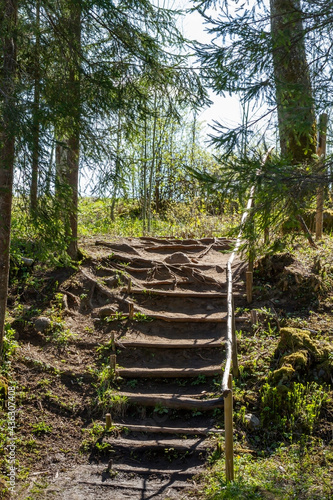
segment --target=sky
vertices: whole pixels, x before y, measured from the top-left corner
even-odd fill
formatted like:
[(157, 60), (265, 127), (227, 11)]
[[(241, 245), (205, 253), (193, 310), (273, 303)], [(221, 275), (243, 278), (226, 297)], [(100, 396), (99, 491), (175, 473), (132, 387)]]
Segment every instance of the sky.
[[(212, 101), (213, 101), (211, 105), (202, 110), (198, 117), (199, 121), (202, 121), (207, 126), (203, 128), (209, 133), (210, 128), (209, 125), (216, 121), (230, 127), (235, 127), (241, 120), (241, 109), (238, 98), (234, 96), (227, 96), (225, 97), (219, 96), (211, 91), (209, 94)], [(196, 40), (202, 43), (210, 43), (212, 37), (207, 33), (202, 16), (197, 12), (193, 12), (184, 17), (181, 23), (184, 35), (189, 39)], [(190, 1), (180, 1), (179, 4), (182, 8), (190, 7), (194, 4)]]

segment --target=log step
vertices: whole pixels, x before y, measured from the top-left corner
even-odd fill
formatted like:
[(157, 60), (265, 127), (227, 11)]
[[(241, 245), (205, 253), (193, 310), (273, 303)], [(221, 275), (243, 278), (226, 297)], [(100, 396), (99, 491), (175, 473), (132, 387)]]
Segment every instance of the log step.
[[(121, 464), (114, 464), (112, 469), (118, 472), (122, 472), (130, 474), (147, 475), (160, 475), (160, 477), (165, 476), (171, 476), (171, 474), (174, 479), (176, 477), (185, 480), (190, 479), (202, 469), (202, 466), (193, 467), (185, 468), (172, 468), (172, 464), (170, 464), (170, 468), (165, 469), (161, 468), (161, 469), (146, 468), (138, 466)], [(191, 484), (187, 483), (189, 485)]]
[[(204, 323), (208, 322), (221, 323), (227, 323), (227, 315), (222, 316), (221, 313), (213, 313), (205, 315), (201, 314), (195, 314), (191, 315), (179, 313), (176, 315), (172, 315), (166, 312), (162, 313), (156, 313), (146, 309), (135, 309), (134, 314), (137, 312), (144, 314), (148, 317), (153, 319), (166, 321), (171, 322)], [(246, 320), (246, 317), (236, 317), (235, 320), (237, 322), (242, 322)]]
[(125, 397), (127, 402), (133, 404), (138, 404), (143, 406), (154, 407), (158, 405), (167, 408), (191, 410), (209, 410), (224, 407), (224, 400), (223, 396), (206, 400), (170, 395), (151, 394), (147, 395), (135, 394), (121, 392), (118, 396)]
[(194, 378), (200, 375), (209, 377), (217, 375), (221, 375), (222, 371), (221, 365), (217, 366), (213, 366), (200, 368), (183, 368), (179, 369), (175, 368), (120, 368), (117, 369), (117, 375), (124, 378), (190, 378)]
[(210, 447), (205, 439), (201, 438), (180, 439), (178, 438), (173, 439), (171, 438), (167, 439), (163, 438), (157, 439), (137, 439), (115, 438), (113, 437), (109, 439), (105, 437), (104, 442), (112, 441), (112, 448), (126, 448), (127, 450), (140, 449), (145, 449), (154, 450), (160, 449), (164, 451), (167, 447), (174, 450), (186, 450), (205, 451), (215, 445), (212, 442)]
[(127, 430), (131, 432), (137, 432), (157, 434), (164, 434), (191, 435), (205, 435), (205, 436), (213, 434), (224, 434), (224, 429), (208, 428), (197, 428), (175, 427), (168, 427), (141, 425), (128, 424), (114, 423), (113, 425), (117, 428), (122, 429), (126, 432)]
[[(214, 313), (207, 315), (192, 315), (182, 314), (172, 315), (166, 312), (161, 314), (153, 312), (149, 310), (143, 309), (139, 309), (135, 308), (134, 313), (138, 313), (147, 316), (147, 319), (162, 320), (167, 322), (206, 323), (227, 323), (227, 316), (223, 316), (219, 313)], [(235, 317), (235, 322), (243, 322), (248, 319), (245, 317)], [(129, 318), (129, 313), (121, 313), (122, 320), (123, 319)], [(110, 314), (109, 317), (117, 316), (115, 314)]]
[(172, 349), (205, 348), (223, 348), (224, 344), (220, 341), (216, 341), (208, 342), (204, 340), (196, 340), (178, 341), (170, 339), (169, 341), (161, 342), (153, 342), (148, 339), (146, 341), (142, 340), (124, 340), (124, 342), (120, 339), (115, 341), (116, 345), (121, 348), (122, 347), (126, 348), (130, 347), (163, 348)]
[[(127, 490), (126, 499), (128, 496), (129, 492), (138, 491), (142, 492), (143, 496), (147, 492), (151, 493), (151, 496), (147, 498), (153, 498), (159, 492), (156, 490), (167, 489), (174, 489), (178, 490), (182, 488), (190, 490), (194, 488), (188, 481), (175, 481), (171, 483), (169, 480), (163, 481), (163, 480), (158, 483), (158, 486), (155, 485), (156, 481), (150, 486), (145, 479), (130, 478), (125, 481), (127, 482), (119, 482), (119, 480), (111, 480), (107, 479), (105, 482), (99, 481), (80, 481), (79, 484), (82, 484), (92, 488), (117, 489), (122, 489)], [(140, 498), (144, 498), (146, 496), (142, 497), (140, 493)]]
[(186, 297), (195, 298), (201, 298), (205, 299), (214, 298), (226, 298), (228, 293), (222, 292), (204, 292), (188, 291), (170, 290), (152, 289), (136, 288), (132, 288), (129, 292), (127, 287), (123, 287), (121, 291), (131, 294), (141, 294), (150, 296), (159, 295), (164, 296), (181, 297), (188, 298)]

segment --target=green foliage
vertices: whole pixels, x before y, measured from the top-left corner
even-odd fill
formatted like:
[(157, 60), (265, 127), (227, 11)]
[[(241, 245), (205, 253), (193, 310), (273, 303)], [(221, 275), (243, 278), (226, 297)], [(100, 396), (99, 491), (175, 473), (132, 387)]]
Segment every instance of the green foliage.
[(11, 258), (14, 265), (15, 262), (19, 269), (22, 267), (21, 256), (31, 258), (35, 261), (47, 262), (53, 265), (64, 265), (70, 262), (66, 252), (68, 243), (65, 234), (64, 226), (61, 215), (61, 209), (51, 197), (46, 196), (39, 200), (39, 205), (38, 213), (30, 214), (25, 197), (21, 196), (14, 199), (12, 213), (11, 238)]
[(43, 421), (40, 422), (36, 424), (33, 424), (32, 428), (33, 430), (31, 431), (39, 437), (43, 436), (52, 432), (52, 426), (50, 425), (48, 425)]
[(235, 454), (235, 481), (226, 483), (224, 473), (224, 458), (218, 460), (210, 472), (205, 474), (205, 492), (204, 497), (208, 500), (218, 500), (231, 499), (240, 500), (247, 499), (252, 500), (259, 499), (266, 500), (270, 499), (283, 500), (291, 500), (296, 498), (302, 500), (330, 500), (332, 492), (330, 470), (333, 464), (333, 457), (329, 447), (323, 447), (322, 443), (315, 440), (310, 440), (289, 446), (282, 445), (278, 447), (271, 453), (267, 453), (260, 457), (254, 457), (248, 454)]
[(9, 359), (14, 353), (15, 351), (19, 346), (18, 342), (15, 339), (15, 330), (11, 327), (9, 323), (5, 323), (5, 328), (3, 342), (3, 358), (5, 361)]
[(272, 387), (267, 382), (262, 388), (261, 392), (262, 418), (265, 425), (274, 425), (287, 436), (292, 436), (293, 432), (300, 430), (307, 433), (312, 434), (323, 404), (327, 401), (328, 397), (327, 393), (323, 387), (314, 382), (304, 384), (294, 382), (290, 388), (283, 386)]

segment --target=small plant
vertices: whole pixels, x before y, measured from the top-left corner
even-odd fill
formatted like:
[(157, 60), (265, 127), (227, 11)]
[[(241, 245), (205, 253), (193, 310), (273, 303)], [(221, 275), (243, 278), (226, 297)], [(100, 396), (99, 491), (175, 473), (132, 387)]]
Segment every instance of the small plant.
[(121, 312), (117, 311), (115, 311), (115, 313), (110, 316), (107, 316), (103, 319), (107, 322), (120, 321), (122, 321), (128, 318)]
[(280, 387), (272, 387), (267, 383), (263, 386), (261, 394), (262, 410), (262, 417), (265, 424), (274, 422), (279, 428), (286, 428), (291, 432), (298, 427), (311, 434), (313, 431), (315, 423), (319, 416), (322, 405), (326, 401), (328, 397), (322, 386), (314, 382), (304, 384), (295, 382), (287, 391), (282, 391)]
[(135, 314), (134, 312), (133, 320), (137, 322), (148, 322), (153, 321), (153, 318), (150, 317), (145, 314), (140, 312), (136, 312)]
[(127, 385), (132, 388), (135, 388), (137, 386), (138, 382), (138, 380), (137, 379), (133, 379), (128, 381), (127, 380)]
[(199, 375), (196, 379), (191, 382), (192, 387), (193, 386), (198, 385), (204, 383), (205, 383), (206, 379), (205, 375)]
[(95, 444), (95, 448), (100, 455), (104, 456), (114, 452), (110, 443), (106, 443), (98, 441)]
[(9, 323), (5, 323), (5, 329), (3, 341), (3, 358), (7, 360), (10, 357), (14, 354), (15, 350), (19, 347), (19, 345), (15, 339), (15, 330), (11, 327)]
[(168, 413), (168, 409), (164, 407), (161, 403), (159, 403), (155, 406), (154, 411), (154, 412), (159, 414), (160, 415), (166, 414)]
[(50, 425), (45, 424), (44, 420), (32, 426), (33, 428), (32, 432), (38, 436), (42, 436), (48, 434), (50, 434), (52, 431), (52, 426)]

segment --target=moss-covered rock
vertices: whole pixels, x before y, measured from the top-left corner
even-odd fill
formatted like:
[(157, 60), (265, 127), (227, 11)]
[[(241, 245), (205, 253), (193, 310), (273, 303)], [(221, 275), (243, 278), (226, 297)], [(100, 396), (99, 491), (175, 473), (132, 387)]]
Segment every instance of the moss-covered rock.
[(310, 337), (310, 331), (294, 328), (287, 327), (280, 330), (280, 340), (277, 349), (280, 353), (290, 352), (294, 353), (299, 350), (305, 350), (315, 355), (319, 355), (318, 348), (315, 341)]
[(296, 370), (298, 369), (302, 369), (306, 367), (308, 363), (308, 354), (306, 350), (299, 350), (299, 351), (286, 355), (282, 357), (280, 362), (281, 366), (290, 365)]
[(8, 382), (6, 378), (0, 375), (0, 409), (2, 406), (2, 408), (4, 407), (4, 403), (8, 396)]
[(295, 369), (289, 364), (287, 364), (269, 374), (268, 380), (271, 385), (283, 385), (291, 381), (295, 373)]

